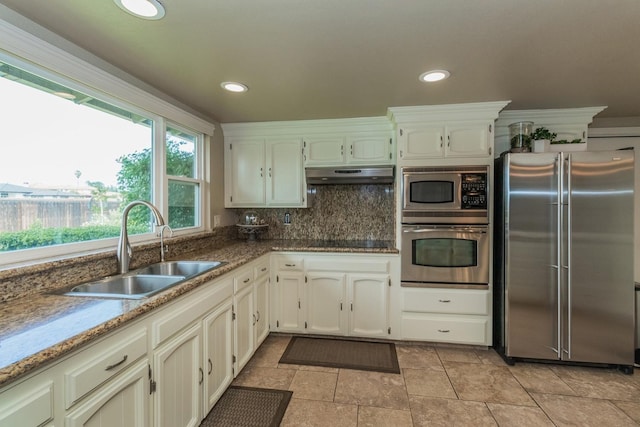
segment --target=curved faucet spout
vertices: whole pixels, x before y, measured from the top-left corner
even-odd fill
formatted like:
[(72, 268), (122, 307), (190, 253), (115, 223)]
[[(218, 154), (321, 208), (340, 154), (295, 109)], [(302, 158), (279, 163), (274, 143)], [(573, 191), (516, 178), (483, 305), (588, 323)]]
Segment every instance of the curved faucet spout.
[(134, 207), (139, 205), (146, 206), (152, 212), (156, 226), (164, 226), (165, 222), (159, 210), (155, 206), (148, 202), (142, 200), (138, 200), (130, 203), (124, 208), (122, 216), (122, 221), (118, 245), (117, 250), (117, 254), (119, 273), (127, 273), (129, 270), (129, 265), (132, 254), (132, 250), (128, 239), (127, 222), (129, 211)]

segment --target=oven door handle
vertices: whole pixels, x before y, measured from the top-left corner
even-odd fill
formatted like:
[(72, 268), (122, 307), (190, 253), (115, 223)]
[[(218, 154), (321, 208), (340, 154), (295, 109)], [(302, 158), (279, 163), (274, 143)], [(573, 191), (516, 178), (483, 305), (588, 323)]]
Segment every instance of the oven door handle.
[(487, 234), (489, 230), (485, 227), (452, 227), (442, 226), (443, 227), (436, 226), (425, 228), (424, 227), (414, 228), (403, 228), (403, 233), (417, 233), (434, 232), (449, 231), (464, 232), (474, 234)]

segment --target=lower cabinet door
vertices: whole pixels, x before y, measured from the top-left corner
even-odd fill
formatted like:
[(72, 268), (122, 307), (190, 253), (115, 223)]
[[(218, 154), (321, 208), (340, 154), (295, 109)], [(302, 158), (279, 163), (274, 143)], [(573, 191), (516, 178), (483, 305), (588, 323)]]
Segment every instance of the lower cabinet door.
[(268, 291), (269, 277), (264, 277), (255, 281), (254, 285), (256, 322), (255, 334), (256, 336), (256, 348), (265, 340), (269, 333), (269, 293)]
[(351, 294), (349, 330), (349, 335), (356, 336), (387, 337), (389, 324), (389, 275), (359, 275), (351, 275), (349, 281)]
[(224, 392), (233, 379), (233, 364), (232, 360), (233, 348), (232, 300), (228, 300), (216, 309), (204, 319), (203, 346), (205, 351), (204, 366), (207, 371), (204, 380), (204, 397), (203, 418), (207, 415)]
[(159, 427), (197, 427), (200, 423), (200, 388), (203, 381), (204, 373), (200, 365), (201, 350), (200, 343), (201, 323), (198, 322), (171, 340), (159, 347), (154, 354), (154, 367), (153, 376), (156, 382), (156, 389), (154, 393), (154, 426)]
[(345, 323), (346, 317), (345, 310), (349, 310), (346, 299), (346, 285), (345, 274), (341, 273), (310, 272), (307, 274), (308, 282), (307, 286), (308, 328), (308, 332), (318, 334), (342, 335), (345, 334)]
[(237, 375), (249, 360), (253, 354), (255, 347), (255, 332), (256, 316), (254, 308), (254, 299), (253, 286), (249, 286), (239, 292), (234, 297), (234, 302), (236, 318), (234, 328), (235, 328), (234, 353), (236, 357), (235, 366), (235, 375)]
[(65, 425), (69, 427), (103, 427), (110, 426), (145, 427), (149, 425), (149, 398), (148, 361), (144, 359), (102, 387), (74, 410), (69, 412), (66, 417)]

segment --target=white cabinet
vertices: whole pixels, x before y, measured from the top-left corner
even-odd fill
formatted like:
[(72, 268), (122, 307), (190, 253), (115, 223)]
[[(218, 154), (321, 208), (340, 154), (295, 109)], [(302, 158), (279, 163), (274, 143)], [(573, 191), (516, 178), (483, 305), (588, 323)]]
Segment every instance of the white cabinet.
[(389, 109), (389, 116), (396, 125), (398, 142), (398, 165), (417, 166), (425, 165), (425, 160), (445, 165), (458, 164), (462, 161), (475, 164), (492, 162), (494, 147), (494, 125), (499, 113), (509, 103), (509, 101), (444, 105), (434, 106), (394, 107)]
[(234, 285), (232, 277), (225, 277), (212, 282), (174, 302), (151, 318), (152, 336), (152, 344), (154, 348), (152, 370), (150, 377), (152, 381), (153, 417), (155, 426), (197, 426), (232, 379), (232, 318), (231, 309)]
[(235, 375), (237, 375), (246, 364), (254, 353), (255, 347), (255, 324), (254, 293), (252, 271), (248, 271), (246, 275), (240, 276), (235, 278), (236, 286), (240, 285), (235, 292), (233, 300), (234, 302), (234, 313), (235, 317), (234, 328)]
[[(125, 425), (135, 427), (145, 427), (149, 425), (148, 418), (149, 400), (148, 361), (144, 359), (107, 384), (91, 395), (89, 399), (85, 401), (67, 415), (65, 425), (69, 427), (97, 427)], [(18, 425), (31, 425), (29, 424), (14, 424)]]
[(251, 358), (257, 348), (269, 334), (269, 323), (270, 315), (269, 310), (270, 256), (267, 255), (238, 271), (234, 278), (234, 295), (233, 299), (234, 315), (234, 371), (236, 376)]
[(262, 206), (266, 205), (265, 172), (265, 138), (235, 138), (225, 142), (225, 207), (239, 207)]
[(389, 164), (393, 164), (393, 139), (388, 132), (374, 134), (364, 134), (352, 135), (347, 137), (347, 145), (348, 149), (347, 156), (347, 163), (352, 165), (359, 164), (370, 165)]
[(307, 286), (306, 284), (307, 314), (307, 331), (311, 333), (335, 335), (343, 335), (346, 333), (345, 326), (345, 317), (343, 313), (347, 306), (346, 283), (346, 275), (343, 273), (319, 272), (309, 272), (306, 276)]
[(283, 332), (303, 332), (305, 328), (305, 315), (306, 307), (304, 295), (304, 272), (284, 271), (276, 274), (274, 290), (273, 316), (276, 324), (276, 330)]
[(302, 138), (289, 137), (253, 138), (236, 137), (225, 140), (225, 207), (303, 207), (305, 202), (304, 173), (302, 162)]
[(484, 345), (491, 345), (490, 290), (459, 289), (417, 288), (403, 287), (401, 320), (403, 339), (463, 344)]
[(233, 334), (232, 301), (229, 299), (218, 307), (203, 320), (203, 343), (205, 366), (207, 370), (204, 380), (204, 397), (202, 417), (206, 416), (233, 380)]
[(272, 328), (280, 332), (304, 332), (305, 328), (306, 308), (306, 302), (304, 288), (304, 278), (303, 261), (302, 257), (274, 256), (272, 261), (274, 268), (274, 276), (271, 303), (272, 311)]
[(389, 338), (391, 333), (390, 306), (392, 264), (397, 264), (397, 259), (385, 256), (352, 256), (343, 254), (337, 255), (294, 254), (274, 256), (275, 282), (273, 293), (274, 317), (276, 321), (276, 330), (283, 332), (306, 332), (315, 334)]
[(388, 334), (389, 323), (388, 316), (389, 316), (390, 278), (388, 274), (350, 274), (348, 287), (350, 291), (349, 335), (356, 336), (366, 336), (381, 337)]
[(393, 164), (393, 139), (388, 131), (375, 133), (361, 132), (338, 135), (310, 135), (304, 137), (305, 161), (305, 166), (324, 166), (373, 165)]
[(305, 151), (305, 166), (312, 166), (343, 165), (345, 162), (345, 136), (321, 135), (319, 136), (305, 136), (303, 144)]
[(431, 125), (416, 125), (398, 128), (398, 143), (400, 160), (414, 160), (459, 157), (488, 157), (492, 156), (493, 123), (485, 122), (458, 122), (454, 123)]
[(156, 349), (153, 364), (153, 377), (155, 381), (154, 402), (154, 427), (176, 427), (199, 426), (201, 418), (200, 404), (201, 400), (200, 386), (204, 380), (204, 374), (201, 364), (201, 325), (199, 321)]
[(0, 394), (0, 426), (6, 427), (17, 426), (52, 426), (54, 421), (54, 382), (50, 377), (49, 372), (45, 371), (37, 376), (32, 378), (9, 389)]
[(265, 340), (269, 333), (269, 315), (270, 311), (269, 306), (269, 285), (270, 281), (269, 272), (269, 258), (254, 267), (254, 278), (255, 276), (254, 287), (255, 325), (255, 344), (256, 348)]

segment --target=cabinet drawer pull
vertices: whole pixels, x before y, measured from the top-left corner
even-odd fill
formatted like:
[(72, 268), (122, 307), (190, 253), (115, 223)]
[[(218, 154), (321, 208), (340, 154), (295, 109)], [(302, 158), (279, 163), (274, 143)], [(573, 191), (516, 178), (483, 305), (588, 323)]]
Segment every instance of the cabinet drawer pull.
[(438, 329), (438, 332), (443, 333), (448, 333), (451, 331), (447, 329)]
[(448, 299), (445, 300), (441, 299), (440, 299), (439, 298), (439, 302), (444, 303), (448, 303), (452, 301)]
[(106, 371), (109, 371), (123, 364), (127, 360), (128, 356), (129, 355), (124, 355), (121, 361), (118, 362), (114, 364), (110, 365), (105, 368)]
[(200, 376), (199, 385), (201, 385), (202, 384), (204, 380), (204, 376), (203, 369), (201, 368), (199, 368)]
[(244, 280), (243, 283), (248, 283), (250, 280), (250, 278), (248, 278)]
[(267, 267), (263, 267), (261, 270), (261, 272), (263, 272), (267, 271)]
[(286, 263), (285, 266), (288, 267), (295, 267), (296, 265), (297, 264), (292, 264)]
[(209, 367), (208, 374), (209, 376), (212, 373), (213, 367), (211, 359), (209, 357), (208, 362)]

